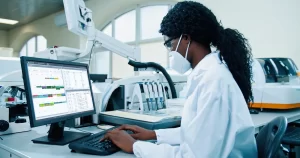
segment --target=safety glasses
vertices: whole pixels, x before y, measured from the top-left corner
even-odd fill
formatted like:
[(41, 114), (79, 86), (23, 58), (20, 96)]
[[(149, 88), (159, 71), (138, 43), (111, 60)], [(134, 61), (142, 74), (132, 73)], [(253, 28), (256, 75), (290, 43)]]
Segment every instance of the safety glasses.
[(171, 51), (172, 47), (172, 40), (174, 40), (174, 38), (169, 38), (165, 36), (164, 37), (164, 41), (165, 39), (164, 45), (167, 49), (167, 50)]

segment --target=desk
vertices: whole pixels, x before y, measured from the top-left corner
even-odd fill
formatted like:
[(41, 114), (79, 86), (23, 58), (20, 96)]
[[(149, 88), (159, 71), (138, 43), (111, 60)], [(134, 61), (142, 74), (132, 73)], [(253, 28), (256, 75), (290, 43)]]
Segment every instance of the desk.
[[(41, 127), (33, 128), (30, 132), (26, 132), (15, 134), (4, 136), (2, 136), (3, 140), (0, 140), (0, 157), (3, 158), (59, 158), (70, 158), (68, 157), (77, 158), (99, 158), (99, 156), (89, 155), (77, 153), (71, 153), (68, 145), (62, 146), (48, 145), (36, 144), (32, 143), (32, 139), (40, 137), (45, 135), (50, 127), (43, 126)], [(131, 154), (127, 154), (123, 152), (118, 152), (118, 153), (105, 157), (110, 158), (131, 158), (136, 157)], [(101, 131), (94, 126), (93, 127), (81, 128), (81, 130), (88, 131), (92, 133), (97, 133)], [(75, 129), (71, 131), (76, 131)]]
[(296, 122), (294, 121), (300, 120), (300, 109), (294, 109), (292, 110), (281, 111), (275, 110), (277, 111), (271, 110), (273, 111), (265, 111), (261, 112), (258, 114), (253, 114), (251, 115), (255, 126), (255, 131), (257, 134), (259, 130), (266, 124), (275, 118), (279, 116), (285, 116), (290, 124), (290, 122)]
[[(71, 153), (68, 145), (64, 146), (58, 146), (35, 144), (31, 142), (32, 139), (43, 136), (47, 133), (48, 127), (42, 126), (44, 127), (33, 128), (32, 131), (12, 135), (2, 136), (3, 140), (0, 140), (0, 157), (3, 158), (53, 158), (51, 157), (58, 158), (65, 158), (69, 157), (80, 158), (89, 158), (100, 157), (98, 156), (88, 155), (77, 153)], [(292, 122), (300, 120), (300, 108), (295, 110), (283, 111), (278, 111), (260, 112), (259, 114), (255, 114), (251, 115), (256, 129), (256, 133), (266, 124), (276, 117), (279, 116), (285, 116), (288, 120), (288, 122)], [(120, 158), (118, 157), (127, 158), (131, 158), (135, 156), (130, 154), (126, 154), (123, 152), (119, 152), (106, 157), (110, 158)], [(92, 133), (97, 133), (101, 131), (95, 127), (87, 127), (80, 130), (88, 131)]]

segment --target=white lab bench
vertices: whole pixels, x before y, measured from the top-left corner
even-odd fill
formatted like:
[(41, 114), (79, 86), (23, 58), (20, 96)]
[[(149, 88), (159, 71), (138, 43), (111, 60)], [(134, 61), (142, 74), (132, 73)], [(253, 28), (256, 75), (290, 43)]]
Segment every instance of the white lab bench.
[[(98, 156), (88, 155), (76, 153), (71, 153), (68, 145), (62, 146), (45, 145), (37, 144), (32, 143), (32, 139), (40, 137), (46, 135), (47, 131), (49, 127), (42, 126), (44, 127), (40, 127), (34, 128), (29, 132), (20, 133), (11, 135), (1, 136), (3, 140), (0, 140), (0, 157), (3, 158), (62, 158), (66, 158), (70, 157), (79, 158), (87, 158), (100, 157)], [(292, 122), (300, 120), (300, 108), (295, 110), (283, 111), (261, 112), (258, 114), (253, 114), (252, 117), (256, 128), (256, 132), (258, 132), (260, 128), (273, 119), (278, 116), (285, 116), (288, 120), (288, 122)], [(135, 156), (131, 154), (127, 154), (123, 152), (119, 152), (112, 155), (105, 157), (112, 158), (120, 158), (118, 157), (127, 158), (131, 158)], [(90, 127), (82, 128), (81, 130), (87, 131), (92, 133), (96, 133), (102, 131), (94, 126)]]
[(259, 114), (253, 114), (251, 115), (255, 126), (255, 129), (256, 133), (266, 124), (275, 118), (279, 116), (285, 116), (290, 124), (290, 122), (294, 122), (300, 120), (300, 109), (292, 109), (294, 110), (289, 110), (281, 111), (277, 110), (267, 111), (260, 112)]
[[(62, 146), (50, 145), (34, 144), (31, 140), (38, 137), (45, 136), (49, 128), (50, 127), (42, 126), (41, 127), (33, 128), (32, 131), (15, 134), (5, 136), (1, 136), (3, 140), (0, 139), (0, 158), (70, 158), (68, 157), (77, 158), (95, 158), (100, 156), (96, 156), (76, 153), (72, 153), (68, 147), (68, 145)], [(105, 157), (110, 158), (120, 158), (118, 157), (127, 158), (131, 158), (135, 156), (131, 154), (127, 154), (123, 152), (118, 152), (118, 153)], [(93, 133), (97, 133), (102, 131), (94, 126), (90, 127), (86, 127), (79, 130), (87, 131)], [(80, 131), (70, 129), (73, 131), (80, 132)]]

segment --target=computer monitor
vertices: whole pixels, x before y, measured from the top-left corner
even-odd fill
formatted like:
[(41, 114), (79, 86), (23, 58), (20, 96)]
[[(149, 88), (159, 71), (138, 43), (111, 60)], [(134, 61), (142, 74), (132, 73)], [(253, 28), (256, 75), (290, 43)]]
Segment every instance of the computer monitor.
[(59, 145), (64, 145), (81, 138), (90, 135), (86, 133), (80, 133), (68, 131), (64, 131), (64, 125), (66, 120), (95, 114), (95, 108), (91, 84), (89, 76), (88, 65), (79, 63), (61, 61), (28, 57), (21, 57), (21, 65), (23, 76), (24, 85), (26, 93), (30, 123), (31, 127), (35, 127), (44, 125), (51, 124), (48, 136), (41, 137), (33, 140), (34, 143), (50, 144)]

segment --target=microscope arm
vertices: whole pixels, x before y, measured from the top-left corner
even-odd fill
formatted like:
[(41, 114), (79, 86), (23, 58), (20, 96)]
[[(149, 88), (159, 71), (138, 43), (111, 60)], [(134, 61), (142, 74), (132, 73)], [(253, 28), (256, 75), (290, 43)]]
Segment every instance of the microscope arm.
[(64, 0), (64, 5), (68, 26), (68, 30), (80, 36), (86, 37), (87, 39), (85, 50), (78, 49), (65, 47), (54, 47), (42, 52), (38, 52), (34, 55), (37, 57), (47, 58), (49, 59), (69, 61), (75, 61), (86, 58), (90, 56), (94, 49), (102, 48), (96, 52), (105, 51), (110, 51), (130, 60), (140, 61), (140, 48), (134, 48), (112, 37), (107, 35), (96, 29), (93, 20), (92, 16), (92, 12), (89, 8), (85, 7), (84, 1), (80, 0)]

